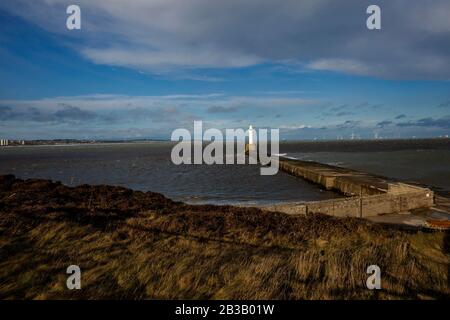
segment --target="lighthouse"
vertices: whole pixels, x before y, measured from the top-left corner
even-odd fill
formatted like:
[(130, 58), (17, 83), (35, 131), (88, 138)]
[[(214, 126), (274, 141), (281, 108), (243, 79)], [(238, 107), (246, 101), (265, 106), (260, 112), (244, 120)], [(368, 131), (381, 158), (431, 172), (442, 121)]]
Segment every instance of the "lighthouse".
[(247, 152), (252, 150), (256, 150), (255, 135), (254, 137), (255, 131), (252, 126), (253, 125), (250, 125), (248, 131), (248, 144), (246, 150)]
[(249, 145), (253, 145), (254, 143), (254, 128), (253, 130), (252, 125), (250, 125), (248, 130), (249, 138)]

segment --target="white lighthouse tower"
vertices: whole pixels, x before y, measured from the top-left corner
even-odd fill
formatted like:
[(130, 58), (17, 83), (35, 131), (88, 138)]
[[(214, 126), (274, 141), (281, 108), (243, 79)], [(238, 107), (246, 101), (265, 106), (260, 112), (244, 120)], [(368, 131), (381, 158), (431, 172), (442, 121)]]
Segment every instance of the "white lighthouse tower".
[(253, 130), (252, 125), (250, 125), (248, 130), (249, 134), (249, 143), (250, 145), (254, 144), (254, 128)]
[(256, 150), (256, 145), (254, 137), (255, 131), (252, 127), (252, 125), (250, 125), (248, 131), (248, 150), (246, 151), (255, 150)]

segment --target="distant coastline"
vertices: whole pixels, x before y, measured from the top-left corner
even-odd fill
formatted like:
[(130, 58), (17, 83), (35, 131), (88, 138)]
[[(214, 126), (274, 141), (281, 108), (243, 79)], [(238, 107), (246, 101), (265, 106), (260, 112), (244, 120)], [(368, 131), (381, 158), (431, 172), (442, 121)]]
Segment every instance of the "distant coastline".
[(36, 146), (43, 145), (41, 146), (72, 145), (102, 144), (128, 143), (154, 142), (169, 142), (169, 140), (147, 139), (116, 139), (118, 140), (113, 139), (109, 140), (83, 139), (41, 139), (37, 140), (8, 140), (9, 144), (8, 143), (7, 147), (20, 146)]
[[(403, 143), (405, 148), (411, 145), (415, 145), (423, 143), (422, 147), (426, 149), (429, 145), (425, 142), (434, 142), (431, 147), (435, 148), (440, 146), (445, 147), (450, 147), (450, 138), (446, 137), (431, 137), (429, 138), (394, 138), (372, 139), (326, 139), (320, 140), (302, 139), (283, 140), (279, 142), (283, 145), (289, 147), (289, 145), (298, 143), (303, 144), (308, 147), (315, 146), (311, 148), (306, 151), (313, 151), (327, 145), (335, 145), (341, 147), (344, 145), (348, 145), (354, 147), (363, 144), (382, 146), (387, 143), (391, 145), (396, 142)], [(168, 139), (153, 139), (147, 138), (149, 139), (44, 139), (28, 140), (16, 139), (8, 140), (8, 144), (7, 147), (18, 146), (27, 146), (42, 145), (46, 146), (57, 145), (77, 145), (100, 144), (136, 143), (151, 142), (172, 142)], [(364, 151), (368, 151), (366, 147)]]

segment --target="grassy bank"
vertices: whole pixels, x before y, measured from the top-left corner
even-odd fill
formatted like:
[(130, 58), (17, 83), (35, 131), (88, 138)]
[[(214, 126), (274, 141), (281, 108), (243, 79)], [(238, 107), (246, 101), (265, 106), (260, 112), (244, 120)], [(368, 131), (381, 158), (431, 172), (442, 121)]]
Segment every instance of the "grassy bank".
[[(2, 176), (0, 180), (0, 299), (55, 299), (66, 298), (105, 299), (338, 299), (389, 299), (448, 298), (450, 294), (449, 282), (450, 242), (449, 233), (437, 232), (403, 231), (371, 223), (355, 218), (340, 219), (321, 215), (291, 216), (279, 213), (263, 212), (258, 209), (226, 206), (195, 206), (171, 201), (159, 194), (138, 192), (119, 187), (86, 185), (74, 188), (43, 180), (19, 180), (11, 176)], [(366, 268), (373, 263), (381, 267), (382, 274), (382, 290), (371, 291), (366, 288)], [(72, 264), (80, 265), (82, 272), (82, 290), (71, 290), (66, 289), (66, 267)]]

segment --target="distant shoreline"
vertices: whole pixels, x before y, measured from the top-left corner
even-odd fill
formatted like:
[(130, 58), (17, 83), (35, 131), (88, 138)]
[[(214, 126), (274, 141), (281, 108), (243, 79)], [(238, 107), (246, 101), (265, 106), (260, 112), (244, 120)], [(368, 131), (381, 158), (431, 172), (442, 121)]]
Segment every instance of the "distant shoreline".
[(110, 142), (105, 142), (83, 143), (77, 143), (55, 144), (33, 144), (17, 145), (13, 145), (5, 146), (6, 148), (11, 147), (17, 148), (38, 147), (66, 147), (87, 146), (113, 145), (130, 144), (140, 144), (161, 143), (170, 143), (170, 141), (158, 141), (154, 140), (156, 141), (136, 141), (130, 142), (126, 141)]
[[(12, 147), (35, 146), (58, 146), (79, 145), (89, 145), (112, 144), (135, 143), (161, 142), (170, 142), (170, 140), (87, 140), (65, 139), (57, 139), (53, 140), (8, 140), (10, 141), (9, 145), (3, 147)], [(17, 143), (20, 141), (24, 141), (26, 143)]]
[[(368, 139), (359, 139), (333, 140), (329, 139), (319, 140), (281, 140), (280, 145), (288, 146), (296, 144), (303, 144), (306, 146), (315, 146), (319, 147), (325, 145), (329, 145), (342, 146), (347, 145), (352, 146), (356, 146), (364, 144), (371, 145), (376, 145), (380, 146), (388, 144), (392, 145), (396, 143), (401, 143), (406, 145), (413, 145), (422, 143), (426, 143), (421, 147), (428, 148), (426, 142), (430, 142), (434, 143), (431, 147), (441, 146), (450, 148), (450, 138), (440, 137), (436, 137), (434, 138), (400, 138)], [(67, 139), (51, 139), (49, 140), (9, 140), (9, 145), (1, 147), (39, 146), (58, 146), (81, 145), (95, 145), (128, 144), (151, 143), (171, 143), (171, 140), (155, 139), (127, 140), (89, 140)], [(205, 145), (210, 141), (204, 141)], [(24, 144), (18, 143), (24, 141)]]

